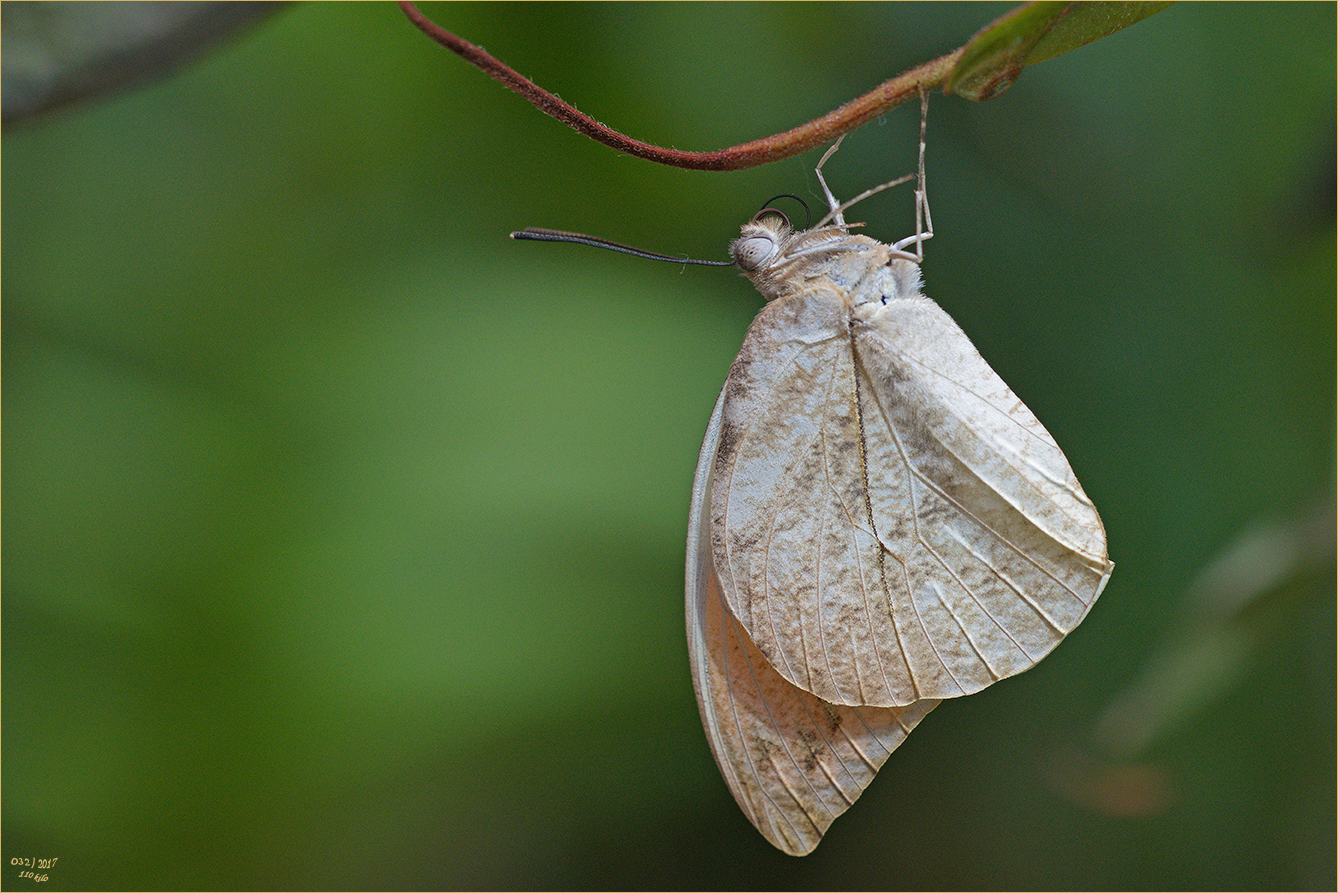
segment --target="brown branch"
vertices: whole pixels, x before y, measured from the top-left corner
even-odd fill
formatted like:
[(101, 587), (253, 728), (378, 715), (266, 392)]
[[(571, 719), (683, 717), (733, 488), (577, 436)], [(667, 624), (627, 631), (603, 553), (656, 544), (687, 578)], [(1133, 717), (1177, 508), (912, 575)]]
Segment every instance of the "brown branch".
[(569, 104), (541, 88), (483, 50), (440, 28), (420, 13), (409, 0), (400, 0), (399, 5), (412, 23), (432, 39), (490, 75), (547, 114), (596, 141), (633, 156), (671, 166), (689, 169), (722, 171), (746, 169), (793, 156), (833, 140), (875, 118), (924, 90), (940, 87), (962, 54), (962, 48), (923, 64), (885, 82), (827, 114), (788, 131), (721, 150), (705, 152), (692, 152), (660, 147), (630, 138), (585, 115)]

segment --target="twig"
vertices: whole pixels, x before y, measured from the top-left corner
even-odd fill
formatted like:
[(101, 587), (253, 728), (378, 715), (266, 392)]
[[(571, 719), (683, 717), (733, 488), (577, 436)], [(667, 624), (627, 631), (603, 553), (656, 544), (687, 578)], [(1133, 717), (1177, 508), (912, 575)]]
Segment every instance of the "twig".
[(545, 113), (592, 139), (633, 156), (678, 168), (721, 171), (746, 169), (790, 157), (829, 142), (874, 119), (920, 92), (941, 86), (963, 53), (963, 48), (916, 67), (879, 85), (873, 90), (816, 119), (782, 133), (717, 151), (693, 152), (660, 147), (628, 137), (591, 118), (549, 92), (542, 89), (482, 49), (433, 24), (407, 0), (400, 0), (399, 5), (412, 23), (432, 39), (492, 76)]

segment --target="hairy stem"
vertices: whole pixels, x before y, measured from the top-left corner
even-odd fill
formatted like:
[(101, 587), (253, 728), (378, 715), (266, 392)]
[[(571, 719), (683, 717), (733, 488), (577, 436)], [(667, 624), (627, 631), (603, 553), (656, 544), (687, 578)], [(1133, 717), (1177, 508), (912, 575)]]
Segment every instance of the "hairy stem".
[(747, 169), (789, 157), (829, 142), (887, 112), (909, 98), (942, 85), (964, 51), (960, 49), (916, 67), (885, 82), (827, 114), (785, 132), (724, 149), (705, 152), (691, 152), (655, 146), (624, 135), (604, 125), (531, 82), (493, 56), (431, 22), (407, 0), (401, 0), (399, 4), (410, 21), (432, 39), (490, 75), (546, 113), (588, 137), (624, 153), (666, 165), (688, 169), (723, 171)]

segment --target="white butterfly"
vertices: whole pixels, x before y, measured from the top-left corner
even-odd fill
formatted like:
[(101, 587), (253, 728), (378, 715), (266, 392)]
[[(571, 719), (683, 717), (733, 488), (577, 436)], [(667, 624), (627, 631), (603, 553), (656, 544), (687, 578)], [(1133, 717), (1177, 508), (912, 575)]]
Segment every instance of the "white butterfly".
[[(810, 853), (832, 821), (854, 802), (892, 751), (940, 700), (972, 693), (1034, 665), (1084, 618), (1112, 573), (1102, 523), (1052, 436), (983, 359), (951, 317), (920, 292), (919, 245), (933, 229), (891, 246), (852, 233), (824, 182), (832, 212), (814, 229), (794, 233), (781, 215), (766, 210), (746, 225), (730, 249), (737, 263), (768, 301), (746, 335), (711, 416), (696, 469), (687, 546), (686, 606), (690, 657), (698, 703), (715, 758), (741, 809), (770, 842), (791, 855)], [(923, 204), (923, 136), (916, 212)]]

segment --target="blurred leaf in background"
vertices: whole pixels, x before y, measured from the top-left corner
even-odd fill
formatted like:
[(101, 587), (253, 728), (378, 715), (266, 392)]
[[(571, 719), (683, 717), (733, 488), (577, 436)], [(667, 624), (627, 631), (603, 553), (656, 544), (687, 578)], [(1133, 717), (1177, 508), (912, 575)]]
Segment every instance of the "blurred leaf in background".
[[(703, 425), (759, 299), (737, 275), (504, 238), (519, 226), (557, 226), (696, 257), (722, 257), (740, 222), (781, 191), (822, 202), (811, 170), (819, 152), (737, 174), (686, 173), (619, 156), (568, 131), (426, 40), (390, 4), (296, 5), (169, 77), (101, 101), (73, 104), (10, 129), (3, 154), (3, 776), (4, 883), (19, 886), (11, 857), (58, 858), (50, 889), (763, 887), (1328, 888), (1335, 886), (1335, 584), (1331, 529), (1335, 452), (1335, 8), (1328, 4), (1179, 4), (1113, 36), (1027, 69), (1008, 92), (987, 104), (942, 96), (930, 104), (928, 166), (937, 230), (924, 267), (926, 291), (955, 316), (992, 365), (1055, 435), (1105, 519), (1117, 572), (1090, 619), (1039, 668), (929, 717), (813, 855), (799, 862), (772, 851), (738, 811), (713, 765), (693, 702), (682, 624), (682, 554), (690, 480)], [(965, 40), (1009, 5), (450, 5), (423, 11), (614, 128), (678, 148), (720, 148), (800, 123)], [(905, 107), (850, 136), (826, 172), (841, 197), (913, 169), (917, 110)], [(1233, 648), (1193, 647), (1222, 569), (1260, 583), (1216, 615)], [(892, 189), (860, 206), (870, 234), (888, 241), (911, 231), (910, 193)], [(1110, 735), (1133, 691), (1171, 718), (1150, 734)], [(1133, 809), (1100, 795), (1114, 780), (1147, 782)]]
[(3, 61), (3, 117), (6, 126), (86, 98), (98, 98), (172, 74), (208, 50), (279, 11), (283, 4), (262, 2), (107, 2), (94, 6), (65, 2), (23, 2), (19, 0), (0, 9), (5, 45)]

